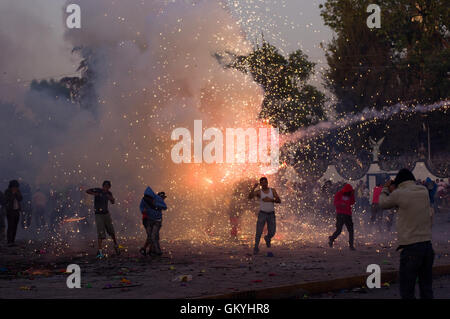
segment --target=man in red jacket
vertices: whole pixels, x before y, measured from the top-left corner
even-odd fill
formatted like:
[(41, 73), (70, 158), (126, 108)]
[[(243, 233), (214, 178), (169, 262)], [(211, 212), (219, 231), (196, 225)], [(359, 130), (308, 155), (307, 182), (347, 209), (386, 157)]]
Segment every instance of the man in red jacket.
[(329, 246), (332, 247), (334, 241), (340, 234), (342, 230), (344, 223), (349, 233), (349, 245), (351, 250), (355, 250), (354, 245), (354, 231), (352, 217), (352, 207), (355, 203), (354, 190), (350, 184), (345, 184), (343, 188), (335, 194), (334, 201), (334, 205), (336, 208), (336, 220), (337, 218), (336, 226), (336, 230), (333, 235), (329, 237)]

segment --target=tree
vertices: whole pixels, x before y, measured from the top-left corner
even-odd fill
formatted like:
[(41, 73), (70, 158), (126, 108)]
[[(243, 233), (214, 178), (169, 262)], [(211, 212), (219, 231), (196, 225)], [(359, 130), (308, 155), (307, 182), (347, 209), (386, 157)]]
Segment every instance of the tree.
[[(413, 108), (418, 104), (429, 104), (449, 99), (450, 90), (450, 64), (449, 31), (450, 11), (446, 0), (390, 0), (376, 2), (381, 8), (381, 29), (369, 29), (366, 24), (367, 15), (366, 8), (373, 1), (363, 0), (327, 0), (320, 8), (325, 24), (335, 31), (335, 37), (325, 47), (329, 68), (324, 77), (325, 85), (337, 97), (336, 112), (341, 116), (358, 113), (367, 108), (373, 108), (389, 112), (389, 107), (401, 102)], [(381, 148), (382, 155), (380, 161), (400, 160), (398, 156), (403, 155), (408, 163), (423, 157), (420, 150), (427, 146), (427, 140), (424, 136), (423, 127), (430, 127), (430, 145), (440, 145), (430, 149), (441, 153), (450, 148), (443, 144), (441, 136), (449, 133), (447, 109), (441, 109), (423, 114), (411, 113), (397, 115), (385, 120), (368, 121), (361, 126), (355, 125), (345, 133), (341, 131), (338, 135), (337, 149), (344, 147), (348, 153), (352, 147), (355, 153), (366, 145), (369, 135), (378, 138), (384, 135), (386, 139)]]
[(324, 5), (320, 5), (322, 16), (326, 25), (336, 31), (336, 36), (327, 46), (327, 59), (329, 66), (324, 78), (326, 85), (338, 98), (337, 110), (339, 113), (358, 112), (367, 107), (380, 109), (400, 101), (414, 103), (432, 103), (449, 97), (450, 87), (450, 64), (449, 31), (450, 11), (446, 0), (399, 0), (379, 1), (382, 17), (381, 29), (369, 29), (366, 25), (366, 8), (373, 1), (367, 0), (327, 0)]
[(88, 49), (77, 47), (72, 50), (72, 52), (79, 52), (83, 58), (80, 63), (76, 71), (81, 71), (81, 77), (76, 76), (74, 77), (65, 77), (57, 81), (53, 79), (39, 81), (33, 80), (30, 86), (30, 89), (36, 91), (43, 91), (56, 98), (62, 97), (67, 99), (74, 103), (78, 104), (82, 107), (87, 109), (92, 108), (92, 106), (96, 101), (96, 96), (94, 84), (96, 76), (91, 67), (90, 67), (93, 63), (93, 53)]
[[(256, 82), (264, 89), (264, 98), (260, 118), (268, 119), (270, 124), (280, 129), (280, 132), (292, 132), (300, 128), (314, 124), (325, 118), (324, 111), (325, 95), (317, 89), (307, 83), (314, 71), (315, 64), (309, 61), (307, 56), (300, 50), (293, 52), (286, 58), (278, 52), (277, 48), (265, 41), (261, 46), (256, 46), (254, 50), (249, 55), (243, 56), (237, 56), (231, 53), (227, 52), (232, 58), (232, 61), (225, 64), (225, 67), (236, 69), (251, 75)], [(220, 63), (223, 60), (221, 56), (216, 55)]]

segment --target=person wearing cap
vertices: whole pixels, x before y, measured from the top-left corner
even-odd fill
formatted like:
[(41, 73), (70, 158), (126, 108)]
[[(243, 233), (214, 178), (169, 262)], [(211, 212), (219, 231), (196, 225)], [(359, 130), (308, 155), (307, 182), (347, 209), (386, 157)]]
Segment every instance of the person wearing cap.
[(111, 181), (104, 181), (101, 188), (92, 188), (87, 190), (86, 193), (90, 195), (94, 195), (95, 223), (96, 223), (98, 238), (98, 251), (97, 258), (103, 258), (104, 256), (102, 249), (102, 243), (106, 238), (106, 232), (110, 235), (113, 240), (116, 254), (119, 255), (120, 253), (119, 247), (116, 240), (115, 232), (112, 221), (109, 211), (108, 207), (108, 203), (115, 204), (115, 199), (110, 191), (111, 185)]
[[(147, 237), (143, 247), (139, 251), (142, 255), (146, 256), (147, 254), (151, 255), (161, 256), (162, 254), (159, 241), (160, 237), (159, 235), (162, 224), (162, 210), (167, 210), (167, 206), (164, 201), (166, 197), (165, 192), (160, 192), (156, 195), (150, 187), (147, 187), (145, 191), (142, 199), (140, 205), (140, 210), (142, 214), (143, 221), (143, 225), (147, 233)], [(150, 247), (150, 251), (147, 253), (147, 248)]]
[(345, 184), (342, 189), (337, 192), (334, 197), (334, 205), (336, 208), (336, 230), (333, 235), (329, 237), (329, 246), (332, 247), (335, 240), (341, 234), (343, 226), (345, 225), (348, 231), (349, 235), (349, 247), (351, 250), (355, 250), (354, 245), (354, 230), (352, 218), (352, 207), (355, 203), (355, 199), (353, 187), (349, 184)]
[(9, 182), (8, 189), (5, 190), (4, 195), (4, 202), (6, 211), (8, 227), (7, 230), (7, 242), (8, 246), (15, 246), (15, 240), (20, 217), (21, 203), (23, 198), (19, 188), (20, 186), (18, 180), (13, 180)]
[(400, 294), (402, 299), (415, 299), (415, 287), (417, 278), (420, 290), (420, 297), (423, 299), (429, 299), (433, 298), (432, 282), (432, 269), (434, 258), (434, 253), (431, 242), (432, 236), (432, 217), (430, 213), (430, 200), (429, 193), (426, 187), (416, 184), (416, 180), (412, 172), (407, 169), (401, 169), (398, 173), (394, 181), (389, 180), (385, 185), (379, 199), (379, 203), (382, 208), (387, 209), (398, 207), (397, 214), (397, 220), (398, 246), (397, 250), (401, 250), (399, 272)]

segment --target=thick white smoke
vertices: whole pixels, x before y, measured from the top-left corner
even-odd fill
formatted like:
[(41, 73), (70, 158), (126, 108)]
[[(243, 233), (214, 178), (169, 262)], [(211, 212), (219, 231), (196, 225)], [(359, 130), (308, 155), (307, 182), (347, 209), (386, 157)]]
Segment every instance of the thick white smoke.
[[(86, 109), (38, 92), (27, 93), (30, 103), (26, 104), (23, 111), (29, 119), (23, 123), (16, 117), (4, 131), (10, 132), (13, 143), (23, 167), (32, 168), (23, 176), (34, 184), (51, 184), (53, 189), (62, 189), (70, 185), (98, 186), (104, 178), (112, 181), (114, 194), (120, 202), (131, 196), (135, 201), (130, 203), (135, 211), (130, 218), (139, 223), (137, 204), (146, 184), (157, 190), (165, 189), (173, 205), (189, 195), (182, 194), (179, 186), (187, 181), (186, 172), (193, 172), (192, 168), (172, 164), (170, 150), (174, 143), (169, 139), (173, 128), (184, 127), (193, 130), (194, 120), (203, 120), (204, 127), (244, 127), (255, 124), (262, 99), (261, 89), (247, 76), (238, 71), (222, 69), (213, 54), (229, 50), (238, 54), (248, 53), (251, 49), (239, 27), (221, 3), (214, 1), (100, 1), (79, 0), (82, 13), (82, 29), (67, 30), (65, 37), (71, 47), (81, 47), (90, 51), (90, 70), (96, 75), (93, 82), (97, 101), (85, 101)], [(13, 173), (16, 163), (8, 162), (7, 153), (2, 152), (2, 168), (8, 166)], [(28, 150), (24, 145), (30, 145), (38, 155), (27, 156)]]

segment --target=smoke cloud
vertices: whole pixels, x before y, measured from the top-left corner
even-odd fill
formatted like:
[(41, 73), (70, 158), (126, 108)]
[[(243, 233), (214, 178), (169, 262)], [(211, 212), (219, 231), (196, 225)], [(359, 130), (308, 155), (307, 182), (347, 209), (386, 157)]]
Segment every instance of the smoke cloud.
[[(65, 31), (65, 42), (74, 48), (82, 48), (81, 58), (89, 60), (89, 70), (93, 75), (95, 98), (82, 103), (83, 107), (47, 93), (30, 90), (17, 92), (7, 101), (2, 102), (2, 118), (11, 119), (1, 128), (2, 134), (0, 165), (8, 174), (3, 176), (4, 180), (19, 176), (33, 185), (50, 185), (54, 189), (63, 189), (72, 185), (97, 186), (105, 179), (112, 180), (112, 190), (118, 200), (116, 216), (139, 223), (138, 201), (147, 184), (157, 190), (166, 190), (169, 206), (191, 205), (206, 188), (199, 190), (196, 172), (218, 171), (217, 167), (174, 165), (170, 157), (170, 151), (175, 142), (170, 140), (171, 131), (177, 127), (185, 127), (193, 131), (194, 120), (201, 119), (205, 127), (247, 127), (255, 124), (263, 96), (260, 87), (240, 71), (223, 69), (214, 58), (215, 53), (225, 51), (245, 54), (252, 50), (239, 26), (222, 4), (215, 1), (135, 1), (120, 2), (103, 0), (96, 1), (79, 0), (82, 13), (82, 28)], [(9, 54), (0, 58), (0, 66), (8, 65), (8, 69), (15, 70), (24, 59), (21, 55), (11, 60)], [(5, 52), (21, 50), (16, 43), (5, 42), (8, 48)], [(168, 218), (169, 229), (172, 221), (186, 218), (175, 214)], [(182, 193), (190, 188), (191, 194)], [(2, 92), (8, 89), (2, 86)]]

